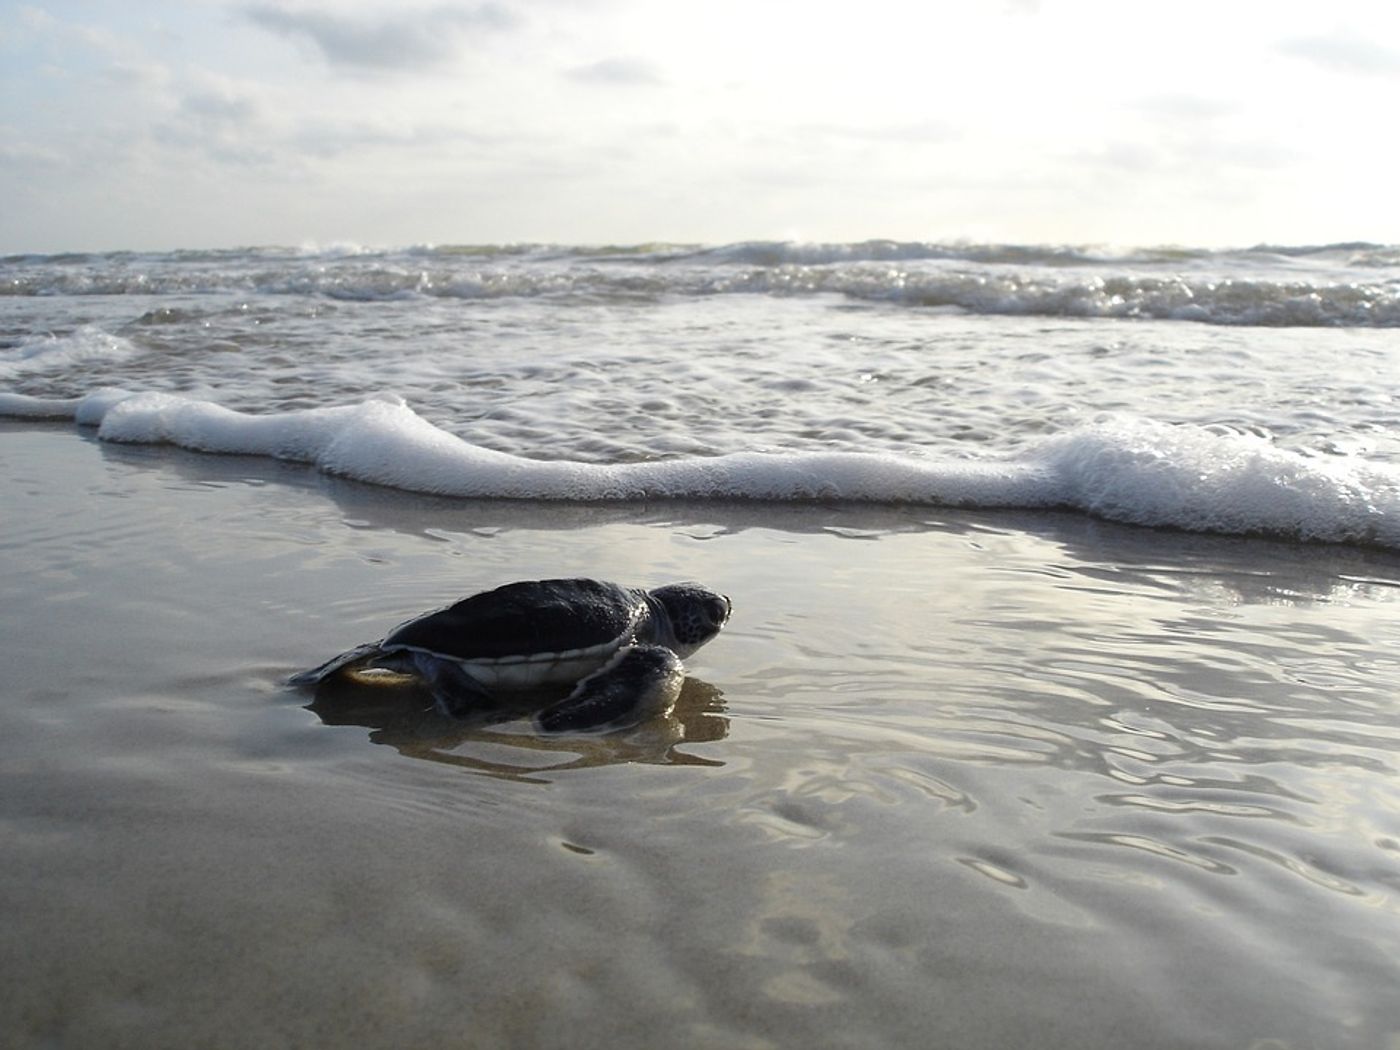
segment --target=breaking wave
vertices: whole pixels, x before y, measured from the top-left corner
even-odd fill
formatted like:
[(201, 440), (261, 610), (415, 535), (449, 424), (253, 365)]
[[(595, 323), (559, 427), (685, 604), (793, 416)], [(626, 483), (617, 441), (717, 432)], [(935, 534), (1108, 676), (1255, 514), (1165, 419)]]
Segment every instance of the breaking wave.
[(786, 296), (830, 295), (917, 308), (950, 308), (978, 314), (1176, 320), (1222, 325), (1400, 327), (1400, 248), (1360, 243), (1305, 247), (1264, 246), (1239, 251), (1169, 248), (1117, 251), (1087, 247), (868, 241), (852, 244), (749, 242), (725, 246), (653, 245), (584, 248), (546, 245), (421, 247), (386, 252), (357, 246), (106, 255), (13, 256), (0, 260), (0, 296), (252, 294), (324, 297), (352, 302), (421, 297), (476, 299), (555, 296), (604, 301), (731, 294)]
[(1255, 535), (1400, 548), (1400, 468), (1345, 456), (1309, 455), (1280, 448), (1261, 435), (1231, 429), (1169, 424), (1117, 415), (1048, 438), (1021, 454), (976, 460), (858, 452), (739, 453), (622, 463), (535, 460), (476, 446), (429, 423), (398, 398), (385, 396), (350, 405), (253, 415), (181, 395), (103, 390), (71, 400), (0, 394), (0, 414), (31, 418), (66, 418), (97, 429), (99, 439), (116, 442), (163, 443), (203, 452), (255, 455), (307, 463), (324, 472), (377, 485), (453, 497), (590, 502), (638, 500), (751, 500), (781, 502), (827, 501), (978, 508), (1070, 508), (1111, 521), (1231, 535)]

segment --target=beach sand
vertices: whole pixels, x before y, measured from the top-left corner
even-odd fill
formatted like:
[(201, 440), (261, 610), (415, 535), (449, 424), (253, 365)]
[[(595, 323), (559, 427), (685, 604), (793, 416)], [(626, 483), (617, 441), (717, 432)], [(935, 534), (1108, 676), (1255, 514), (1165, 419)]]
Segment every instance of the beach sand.
[[(1390, 553), (1126, 529), (1071, 515), (968, 514), (951, 510), (689, 505), (587, 507), (438, 500), (358, 485), (271, 461), (99, 443), (68, 425), (0, 424), (0, 660), (1, 1033), (10, 1047), (951, 1047), (1376, 1047), (1400, 1045), (1400, 657), (1400, 562)], [(453, 727), (410, 706), (311, 710), (283, 679), (417, 613), (510, 579), (587, 574), (636, 585), (697, 578), (734, 599), (730, 628), (694, 658), (676, 715), (616, 736), (541, 738), (523, 720)]]

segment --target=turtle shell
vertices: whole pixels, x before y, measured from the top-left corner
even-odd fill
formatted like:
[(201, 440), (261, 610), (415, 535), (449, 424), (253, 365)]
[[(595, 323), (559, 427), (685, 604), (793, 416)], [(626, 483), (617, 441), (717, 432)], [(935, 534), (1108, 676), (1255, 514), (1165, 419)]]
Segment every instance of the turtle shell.
[(643, 592), (588, 578), (516, 582), (468, 597), (444, 609), (412, 619), (396, 628), (381, 644), (382, 651), (410, 650), (448, 659), (463, 665), (487, 687), (493, 684), (527, 686), (589, 673), (608, 659), (621, 646), (630, 642), (647, 610)]

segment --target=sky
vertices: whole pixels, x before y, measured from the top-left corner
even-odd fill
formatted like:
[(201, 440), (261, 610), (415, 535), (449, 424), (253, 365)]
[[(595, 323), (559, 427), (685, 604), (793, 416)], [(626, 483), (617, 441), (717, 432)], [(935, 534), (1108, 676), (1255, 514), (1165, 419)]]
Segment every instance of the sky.
[(460, 0), (82, 0), (0, 3), (0, 253), (280, 246), (544, 243), (605, 244), (897, 240), (1049, 244), (1238, 246), (1399, 240), (1400, 3), (1389, 0), (1172, 0)]

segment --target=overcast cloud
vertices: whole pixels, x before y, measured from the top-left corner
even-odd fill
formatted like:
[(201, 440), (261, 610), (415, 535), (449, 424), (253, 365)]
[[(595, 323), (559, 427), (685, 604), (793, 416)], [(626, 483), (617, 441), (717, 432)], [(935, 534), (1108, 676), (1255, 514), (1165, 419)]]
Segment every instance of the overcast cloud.
[(347, 15), (334, 9), (296, 8), (259, 4), (242, 9), (251, 23), (298, 41), (309, 42), (331, 67), (353, 71), (420, 71), (425, 67), (451, 62), (457, 55), (461, 44), (472, 36), (509, 29), (519, 21), (508, 9), (493, 3), (470, 8), (443, 5), (420, 11), (403, 7)]
[(657, 85), (664, 82), (664, 77), (656, 66), (642, 59), (623, 57), (614, 57), (567, 70), (568, 76), (579, 82), (620, 85)]
[(535, 241), (569, 242), (901, 239), (1223, 244), (1400, 239), (1400, 212), (1390, 207), (1397, 149), (1387, 133), (1400, 57), (1400, 6), (1385, 0), (1247, 0), (1123, 6), (1106, 0), (788, 2), (784, 0), (553, 0), (405, 5), (384, 0), (230, 3), (219, 0), (139, 0), (10, 4), (0, 6), (0, 252), (353, 241), (374, 244)]
[(1314, 63), (1333, 72), (1350, 75), (1364, 75), (1400, 76), (1400, 49), (1345, 32), (1338, 32), (1328, 35), (1314, 35), (1286, 40), (1281, 45), (1281, 50), (1285, 53)]

